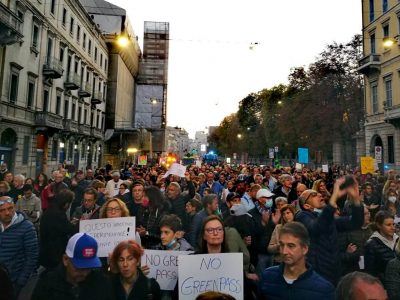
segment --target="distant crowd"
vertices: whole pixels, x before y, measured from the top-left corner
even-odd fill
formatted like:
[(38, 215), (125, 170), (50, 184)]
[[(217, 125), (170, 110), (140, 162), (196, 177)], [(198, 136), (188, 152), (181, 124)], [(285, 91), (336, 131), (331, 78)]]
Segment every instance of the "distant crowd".
[[(123, 170), (115, 170), (109, 162), (102, 168), (78, 170), (71, 175), (63, 164), (48, 177), (43, 172), (33, 179), (10, 172), (4, 162), (0, 168), (0, 299), (164, 299), (178, 299), (178, 287), (171, 291), (161, 290), (158, 282), (148, 277), (150, 267), (140, 264), (144, 249), (171, 251), (193, 251), (193, 254), (243, 253), (244, 299), (400, 299), (400, 246), (398, 233), (400, 229), (400, 177), (393, 169), (384, 174), (362, 174), (357, 170), (347, 170), (332, 165), (327, 172), (306, 168), (275, 168), (271, 166), (189, 165), (184, 175), (166, 174), (167, 170), (159, 165), (147, 167), (128, 165)], [(136, 217), (136, 238), (121, 242), (107, 258), (97, 257), (98, 243), (89, 234), (79, 233), (79, 223), (84, 220), (129, 217)], [(196, 299), (234, 299), (215, 290), (198, 295)]]

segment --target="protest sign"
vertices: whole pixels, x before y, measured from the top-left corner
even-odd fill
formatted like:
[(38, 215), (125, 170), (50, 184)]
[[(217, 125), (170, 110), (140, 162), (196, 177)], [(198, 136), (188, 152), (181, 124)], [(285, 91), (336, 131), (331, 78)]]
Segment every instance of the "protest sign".
[(144, 254), (141, 259), (141, 265), (147, 265), (149, 268), (149, 273), (147, 277), (156, 279), (160, 286), (161, 290), (174, 290), (178, 277), (178, 255), (186, 255), (193, 252), (191, 251), (177, 251), (149, 250), (145, 249)]
[(177, 163), (173, 163), (169, 169), (168, 170), (163, 177), (164, 178), (165, 178), (172, 174), (172, 175), (176, 175), (181, 177), (185, 177), (186, 167)]
[(329, 166), (327, 165), (322, 165), (322, 172), (327, 173), (329, 173)]
[(301, 171), (302, 169), (302, 164), (298, 163), (296, 163), (295, 166), (296, 171)]
[(198, 295), (207, 291), (217, 291), (228, 294), (239, 300), (243, 300), (243, 253), (222, 253), (220, 254), (188, 255), (178, 256), (179, 264), (178, 268), (179, 272), (178, 287), (180, 300), (191, 299), (195, 299)]
[(298, 162), (301, 163), (305, 164), (308, 163), (308, 158), (309, 154), (308, 152), (308, 148), (298, 148)]
[(144, 166), (147, 165), (147, 155), (139, 155), (138, 158), (138, 165)]
[(361, 174), (374, 173), (375, 171), (374, 163), (374, 159), (372, 157), (368, 156), (364, 157), (360, 157), (361, 167)]
[(85, 220), (81, 220), (79, 226), (79, 231), (84, 232), (88, 234), (93, 237), (97, 241), (98, 245), (98, 250), (97, 255), (100, 257), (108, 257), (109, 253), (111, 253), (117, 244), (122, 241), (129, 240), (135, 240), (136, 231), (135, 224), (135, 217), (123, 217), (121, 218), (109, 218), (103, 219)]

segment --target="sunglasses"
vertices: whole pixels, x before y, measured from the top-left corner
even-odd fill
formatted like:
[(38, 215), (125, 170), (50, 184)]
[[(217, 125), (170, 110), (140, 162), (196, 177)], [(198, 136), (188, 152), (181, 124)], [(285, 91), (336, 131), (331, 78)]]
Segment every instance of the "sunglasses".
[(0, 200), (0, 206), (9, 203), (7, 204), (11, 204), (14, 203), (13, 199), (10, 198), (6, 200)]

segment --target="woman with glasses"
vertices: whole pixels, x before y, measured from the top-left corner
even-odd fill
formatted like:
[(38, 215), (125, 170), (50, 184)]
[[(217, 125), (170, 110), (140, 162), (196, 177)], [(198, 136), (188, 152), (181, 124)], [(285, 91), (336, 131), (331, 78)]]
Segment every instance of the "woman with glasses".
[(130, 240), (121, 242), (117, 245), (110, 257), (110, 264), (111, 270), (114, 274), (111, 279), (114, 290), (115, 300), (133, 300), (152, 299), (156, 300), (161, 299), (161, 294), (159, 285), (155, 279), (148, 279), (139, 267), (141, 258), (144, 252), (143, 248), (134, 241)]

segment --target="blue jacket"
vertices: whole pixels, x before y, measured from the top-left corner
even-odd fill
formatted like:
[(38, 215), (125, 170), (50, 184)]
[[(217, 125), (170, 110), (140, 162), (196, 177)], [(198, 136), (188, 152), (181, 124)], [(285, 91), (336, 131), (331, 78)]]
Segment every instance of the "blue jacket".
[(341, 232), (348, 231), (361, 228), (363, 221), (363, 206), (355, 207), (357, 206), (352, 207), (352, 217), (334, 217), (335, 208), (327, 204), (319, 216), (317, 213), (309, 211), (301, 211), (295, 215), (295, 220), (301, 222), (308, 230), (310, 237), (310, 245), (307, 257), (307, 261), (312, 265), (316, 272), (335, 285), (339, 278), (341, 270), (340, 267), (340, 261), (338, 241), (338, 231)]
[(268, 268), (262, 272), (261, 278), (259, 282), (259, 291), (257, 299), (280, 300), (308, 300), (312, 299), (325, 300), (335, 299), (335, 290), (334, 286), (319, 275), (312, 269), (311, 265), (307, 265), (307, 271), (291, 284), (288, 284), (283, 277), (284, 264)]
[(30, 276), (35, 270), (37, 266), (38, 256), (38, 241), (36, 232), (32, 223), (24, 217), (25, 216), (17, 211), (17, 217), (10, 226), (6, 228), (3, 232), (0, 232), (0, 262), (4, 264), (9, 273), (14, 286), (14, 287), (18, 289), (25, 286)]
[[(222, 192), (224, 188), (225, 187), (218, 182), (219, 181), (214, 181), (211, 187), (212, 193), (216, 194), (219, 200), (221, 198)], [(203, 193), (205, 189), (209, 187), (207, 183), (208, 182), (204, 182), (200, 185), (199, 189), (199, 193), (203, 198)]]

